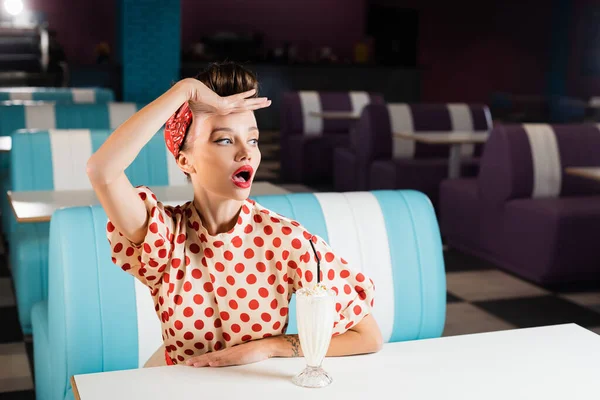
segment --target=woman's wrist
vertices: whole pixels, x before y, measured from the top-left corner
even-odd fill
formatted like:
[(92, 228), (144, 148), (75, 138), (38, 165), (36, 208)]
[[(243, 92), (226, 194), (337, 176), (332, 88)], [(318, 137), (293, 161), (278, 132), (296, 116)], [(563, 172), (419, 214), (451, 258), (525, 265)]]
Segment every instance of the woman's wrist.
[(269, 357), (297, 357), (302, 356), (302, 352), (299, 339), (297, 335), (280, 335), (265, 339), (268, 341), (268, 345)]
[(179, 93), (184, 101), (188, 101), (192, 98), (194, 91), (194, 83), (200, 82), (193, 78), (184, 78), (176, 83), (172, 88), (174, 90)]
[(198, 103), (202, 103), (208, 93), (212, 92), (205, 84), (197, 79), (193, 78), (184, 78), (178, 82), (175, 86), (180, 85), (181, 89), (185, 94), (185, 100)]

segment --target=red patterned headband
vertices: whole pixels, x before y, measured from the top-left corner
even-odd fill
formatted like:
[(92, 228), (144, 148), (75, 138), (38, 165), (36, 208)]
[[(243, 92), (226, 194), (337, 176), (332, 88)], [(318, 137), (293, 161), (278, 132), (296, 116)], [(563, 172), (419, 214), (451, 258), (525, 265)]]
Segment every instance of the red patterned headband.
[(188, 129), (191, 124), (193, 115), (186, 101), (169, 119), (165, 125), (164, 133), (166, 145), (170, 152), (173, 154), (176, 159), (179, 154), (180, 148), (185, 138)]

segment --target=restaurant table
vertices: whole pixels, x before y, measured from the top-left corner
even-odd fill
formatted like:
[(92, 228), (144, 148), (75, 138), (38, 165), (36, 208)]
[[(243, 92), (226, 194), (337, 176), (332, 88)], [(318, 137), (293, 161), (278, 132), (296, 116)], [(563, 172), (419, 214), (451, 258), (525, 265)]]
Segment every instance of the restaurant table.
[(273, 358), (257, 363), (240, 366), (216, 368), (195, 368), (182, 365), (76, 375), (70, 379), (76, 399), (86, 400), (153, 399), (205, 399), (284, 400), (381, 399), (459, 399), (463, 400), (554, 399), (558, 400), (594, 398), (598, 396), (598, 381), (600, 374), (600, 336), (575, 324), (558, 325), (385, 344), (380, 352), (368, 355), (326, 358), (322, 367), (333, 377), (333, 383), (324, 389), (308, 389), (295, 386), (290, 380), (306, 366), (303, 358)]
[[(61, 208), (94, 205), (99, 204), (95, 192), (91, 190), (33, 191), (8, 191), (8, 198), (18, 223), (45, 222), (50, 221), (51, 216), (54, 211)], [(191, 185), (184, 185), (180, 186), (161, 186), (149, 187), (163, 204), (173, 206), (182, 204), (193, 199), (193, 190)], [(250, 196), (291, 193), (288, 190), (268, 182), (253, 182)]]
[(570, 175), (582, 177), (598, 181), (600, 181), (600, 167), (565, 167), (565, 172)]
[(360, 118), (360, 114), (354, 112), (348, 111), (328, 111), (326, 112), (310, 112), (309, 115), (313, 117), (325, 119), (342, 120), (356, 120)]
[(403, 133), (401, 132), (392, 134), (396, 137), (408, 140), (412, 140), (426, 144), (441, 145), (446, 145), (450, 146), (448, 170), (448, 177), (452, 179), (460, 177), (461, 161), (461, 150), (464, 144), (476, 144), (485, 143), (488, 139), (489, 133), (484, 131), (474, 132), (459, 132), (453, 131), (450, 133)]
[(10, 152), (12, 148), (12, 138), (9, 136), (0, 136), (0, 152)]

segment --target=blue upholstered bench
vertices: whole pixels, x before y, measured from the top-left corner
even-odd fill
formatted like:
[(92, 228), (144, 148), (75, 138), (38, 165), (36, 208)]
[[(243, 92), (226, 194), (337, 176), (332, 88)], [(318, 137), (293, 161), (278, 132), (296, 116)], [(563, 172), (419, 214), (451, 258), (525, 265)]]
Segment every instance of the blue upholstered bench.
[[(13, 145), (11, 156), (10, 180), (14, 191), (65, 190), (92, 189), (86, 174), (86, 163), (89, 158), (103, 143), (112, 131), (108, 130), (52, 130), (48, 131), (20, 130), (12, 134)], [(20, 322), (23, 330), (27, 334), (31, 333), (30, 311), (35, 303), (46, 298), (47, 282), (48, 223), (17, 223), (10, 208), (3, 218), (9, 232), (10, 260), (12, 268)], [(162, 132), (158, 132), (126, 171), (127, 176), (134, 185), (182, 185), (187, 184), (185, 176), (179, 169), (164, 144)]]
[[(64, 209), (55, 212), (50, 223), (49, 300), (36, 304), (32, 314), (33, 321), (36, 391), (39, 399), (74, 399), (68, 378), (75, 374), (140, 368), (162, 343), (160, 326), (148, 289), (112, 263), (110, 249), (105, 233), (107, 218), (101, 206)], [(378, 191), (372, 192), (298, 194), (258, 196), (253, 199), (272, 210), (297, 220), (313, 233), (321, 236), (355, 268), (361, 269), (374, 280), (376, 287), (374, 316), (380, 325), (385, 342), (440, 337), (445, 322), (446, 286), (440, 234), (431, 203), (423, 194), (412, 191)], [(295, 308), (292, 301), (288, 333), (296, 333)]]
[[(20, 129), (115, 129), (143, 106), (133, 103), (74, 104), (56, 104), (40, 102), (29, 104), (0, 105), (0, 136), (9, 136)], [(8, 178), (9, 172), (9, 154), (3, 153), (0, 156), (0, 181), (4, 193), (11, 188)], [(2, 212), (5, 217), (10, 211), (5, 195), (1, 197), (0, 203)], [(8, 237), (9, 231), (9, 221), (3, 217), (3, 231)], [(11, 155), (16, 152), (13, 148)]]
[(37, 101), (52, 101), (68, 103), (102, 103), (114, 101), (114, 95), (112, 90), (105, 88), (75, 88), (41, 87), (10, 87), (6, 88), (0, 88), (0, 101), (30, 100)]

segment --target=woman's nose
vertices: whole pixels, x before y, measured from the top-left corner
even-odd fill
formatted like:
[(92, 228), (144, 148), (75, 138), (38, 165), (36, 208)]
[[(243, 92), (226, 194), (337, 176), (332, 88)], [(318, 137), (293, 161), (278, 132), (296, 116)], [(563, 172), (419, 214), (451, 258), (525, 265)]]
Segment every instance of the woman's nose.
[(251, 160), (251, 154), (250, 150), (246, 147), (244, 145), (237, 154), (236, 159), (236, 161), (240, 161)]

